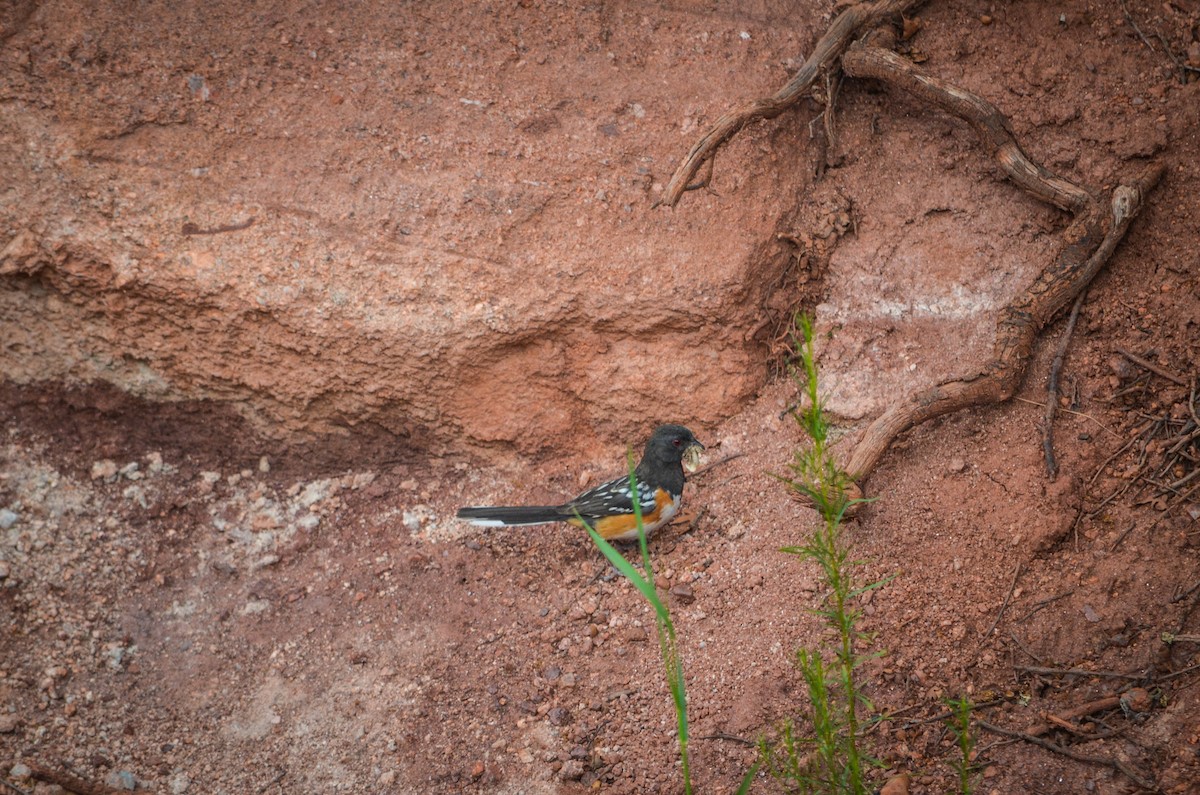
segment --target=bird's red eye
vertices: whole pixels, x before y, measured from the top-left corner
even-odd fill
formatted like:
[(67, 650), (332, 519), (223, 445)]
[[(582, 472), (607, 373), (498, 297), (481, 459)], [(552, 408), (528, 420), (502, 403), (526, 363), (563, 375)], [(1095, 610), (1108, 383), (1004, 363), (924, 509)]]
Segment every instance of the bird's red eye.
[(677, 437), (672, 440), (673, 441), (673, 445), (677, 447), (681, 446), (683, 440)]

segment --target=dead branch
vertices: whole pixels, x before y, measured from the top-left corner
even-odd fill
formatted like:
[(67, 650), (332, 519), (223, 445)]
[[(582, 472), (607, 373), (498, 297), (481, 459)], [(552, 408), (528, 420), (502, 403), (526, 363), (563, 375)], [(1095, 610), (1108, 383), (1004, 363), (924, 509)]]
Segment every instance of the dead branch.
[(1180, 386), (1186, 386), (1189, 384), (1185, 380), (1171, 372), (1152, 363), (1147, 360), (1132, 353), (1122, 348), (1113, 348), (1116, 352), (1136, 365), (1148, 371), (1156, 374)]
[(993, 622), (986, 632), (981, 636), (979, 644), (976, 650), (976, 655), (996, 628), (1009, 605), (1017, 583), (1023, 568), (1023, 564), (1018, 562), (1014, 572), (1010, 587), (996, 616)]
[(975, 724), (988, 731), (998, 734), (1023, 740), (1078, 761), (1090, 764), (1109, 767), (1122, 773), (1141, 788), (1152, 791), (1155, 789), (1152, 782), (1147, 781), (1129, 766), (1118, 759), (1086, 755), (1063, 746), (1058, 745), (1048, 740), (1021, 732), (1010, 730), (982, 720), (977, 720)]
[(877, 0), (850, 6), (838, 16), (818, 42), (813, 52), (789, 82), (772, 96), (754, 100), (721, 116), (695, 143), (674, 173), (665, 190), (663, 198), (655, 203), (674, 207), (686, 191), (691, 189), (693, 179), (705, 163), (711, 164), (718, 149), (743, 128), (756, 121), (775, 118), (799, 102), (811, 88), (824, 69), (830, 68), (861, 31), (874, 26), (890, 15), (908, 12), (922, 4), (926, 0)]
[(1057, 668), (1041, 666), (1013, 666), (1017, 670), (1042, 675), (1093, 677), (1106, 678), (1117, 678), (1138, 681), (1148, 679), (1148, 673), (1124, 673), (1113, 671), (1080, 669), (1072, 668)]
[(931, 419), (972, 406), (1001, 402), (1013, 397), (1023, 378), (1038, 333), (1058, 311), (1078, 296), (1109, 258), (1142, 207), (1145, 195), (1156, 185), (1165, 170), (1160, 163), (1152, 164), (1131, 180), (1114, 188), (1105, 203), (1085, 189), (1046, 170), (1023, 153), (1003, 115), (987, 100), (929, 75), (891, 50), (856, 42), (842, 57), (842, 68), (848, 76), (879, 79), (968, 122), (1010, 179), (1032, 195), (1073, 213), (1076, 218), (1064, 233), (1065, 243), (1054, 260), (1027, 291), (1008, 305), (999, 320), (993, 357), (976, 376), (943, 383), (913, 395), (891, 407), (870, 425), (845, 469), (856, 481), (866, 477), (898, 434)]
[(1058, 467), (1053, 444), (1053, 425), (1058, 402), (1058, 387), (1061, 371), (1081, 307), (1087, 295), (1086, 287), (1075, 300), (1069, 319), (1050, 369), (1047, 390), (1048, 394), (1043, 423), (1043, 448), (1048, 479), (1053, 482), (1057, 477)]

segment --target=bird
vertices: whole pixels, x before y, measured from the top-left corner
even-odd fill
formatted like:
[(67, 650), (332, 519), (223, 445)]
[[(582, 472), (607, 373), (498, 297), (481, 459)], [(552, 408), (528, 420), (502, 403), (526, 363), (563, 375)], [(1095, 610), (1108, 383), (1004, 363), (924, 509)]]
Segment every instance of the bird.
[[(554, 506), (492, 506), (464, 507), (458, 510), (457, 517), (480, 527), (521, 526), (558, 522), (591, 527), (606, 540), (629, 541), (639, 536), (628, 474), (605, 482), (560, 505)], [(670, 521), (678, 512), (686, 479), (683, 464), (686, 459), (692, 469), (704, 447), (687, 427), (676, 424), (666, 424), (655, 428), (646, 444), (642, 457), (634, 471), (644, 531), (647, 535)]]

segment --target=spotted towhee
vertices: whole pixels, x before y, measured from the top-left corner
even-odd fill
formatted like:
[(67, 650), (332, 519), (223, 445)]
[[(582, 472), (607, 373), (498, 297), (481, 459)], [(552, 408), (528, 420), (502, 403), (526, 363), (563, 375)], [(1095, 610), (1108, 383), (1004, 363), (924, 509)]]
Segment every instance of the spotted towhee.
[[(582, 526), (585, 522), (607, 540), (630, 540), (638, 537), (629, 477), (621, 476), (597, 486), (570, 501), (558, 506), (482, 507), (465, 507), (458, 510), (457, 517), (483, 527), (513, 526), (560, 522)], [(670, 521), (678, 511), (685, 482), (683, 460), (693, 463), (703, 446), (688, 428), (668, 423), (655, 429), (647, 443), (642, 458), (635, 471), (643, 528), (647, 534)]]

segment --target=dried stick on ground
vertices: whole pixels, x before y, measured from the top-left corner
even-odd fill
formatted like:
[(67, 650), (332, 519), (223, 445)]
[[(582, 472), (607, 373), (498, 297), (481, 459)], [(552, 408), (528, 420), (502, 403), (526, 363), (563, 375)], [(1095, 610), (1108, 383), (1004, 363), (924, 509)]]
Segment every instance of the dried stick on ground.
[(1084, 754), (1067, 747), (1061, 746), (1045, 739), (1021, 732), (1010, 730), (982, 720), (977, 720), (976, 725), (990, 732), (1010, 737), (1017, 738), (1078, 761), (1090, 764), (1109, 767), (1120, 772), (1144, 790), (1155, 791), (1154, 783), (1142, 777), (1130, 766), (1118, 759)]
[(1043, 421), (1043, 446), (1046, 470), (1049, 481), (1055, 481), (1058, 470), (1058, 465), (1054, 451), (1053, 438), (1053, 425), (1058, 402), (1060, 374), (1081, 307), (1087, 295), (1085, 288), (1075, 300), (1068, 322), (1052, 364), (1048, 380), (1047, 399)]
[(857, 481), (869, 474), (898, 433), (934, 418), (971, 406), (1000, 402), (1011, 398), (1022, 381), (1037, 335), (1050, 319), (1084, 289), (1109, 258), (1142, 207), (1145, 194), (1156, 185), (1164, 170), (1160, 163), (1152, 164), (1131, 180), (1114, 188), (1106, 201), (1043, 168), (1025, 155), (1014, 137), (1004, 116), (988, 101), (927, 74), (891, 50), (859, 42), (849, 48), (842, 58), (842, 67), (847, 76), (879, 79), (968, 122), (1011, 180), (1035, 196), (1072, 213), (1076, 218), (1064, 233), (1065, 243), (1051, 264), (1039, 276), (1034, 285), (1005, 308), (998, 323), (993, 358), (974, 376), (941, 384), (900, 401), (872, 422), (845, 469)]
[(723, 115), (698, 139), (674, 173), (659, 204), (674, 207), (685, 192), (693, 187), (692, 181), (706, 161), (710, 166), (717, 150), (745, 126), (755, 121), (775, 118), (800, 101), (814, 84), (821, 72), (837, 60), (860, 31), (873, 27), (887, 16), (910, 11), (923, 4), (924, 0), (878, 0), (850, 6), (838, 16), (818, 42), (812, 54), (787, 84), (773, 95), (755, 100)]

